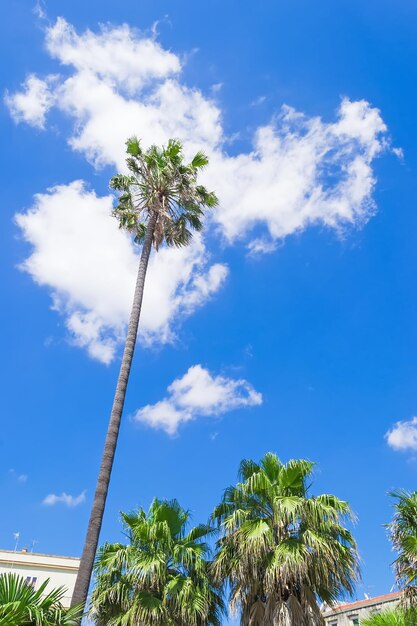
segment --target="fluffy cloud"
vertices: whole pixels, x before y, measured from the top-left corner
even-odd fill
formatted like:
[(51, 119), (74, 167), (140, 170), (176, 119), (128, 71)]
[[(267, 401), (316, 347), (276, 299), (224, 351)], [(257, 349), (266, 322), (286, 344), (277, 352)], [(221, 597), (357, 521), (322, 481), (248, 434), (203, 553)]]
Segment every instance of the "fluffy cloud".
[[(373, 161), (387, 146), (386, 127), (378, 110), (365, 101), (342, 100), (334, 122), (326, 122), (318, 117), (308, 117), (285, 105), (269, 123), (256, 130), (250, 151), (232, 155), (226, 153), (228, 141), (221, 123), (221, 111), (215, 100), (181, 82), (181, 60), (178, 55), (166, 50), (153, 38), (140, 33), (126, 25), (79, 33), (64, 19), (60, 18), (45, 31), (46, 50), (61, 66), (61, 75), (43, 79), (32, 75), (27, 79), (23, 91), (7, 96), (6, 100), (14, 119), (42, 127), (49, 108), (54, 107), (74, 121), (67, 142), (96, 168), (106, 165), (124, 169), (124, 140), (135, 132), (145, 144), (165, 142), (169, 137), (178, 137), (184, 141), (188, 156), (201, 147), (208, 152), (211, 162), (204, 175), (204, 182), (219, 193), (220, 205), (210, 218), (213, 225), (229, 244), (243, 239), (252, 255), (271, 253), (284, 238), (313, 224), (320, 224), (336, 230), (363, 224), (375, 210), (372, 197), (375, 180)], [(55, 307), (65, 314), (67, 325), (77, 344), (86, 348), (93, 357), (109, 363), (124, 332), (130, 303), (136, 255), (130, 243), (103, 215), (110, 212), (111, 196), (99, 198), (76, 182), (37, 196), (32, 210), (19, 216), (17, 221), (34, 250), (23, 266), (37, 282), (51, 287)], [(181, 312), (190, 313), (222, 285), (227, 271), (224, 265), (215, 265), (208, 269), (204, 243), (199, 239), (186, 251), (162, 251), (152, 259), (150, 273), (158, 273), (159, 291), (153, 288), (154, 281), (148, 278), (142, 331), (149, 341), (156, 338), (166, 341), (173, 337), (172, 322)], [(81, 227), (71, 211), (90, 221)], [(254, 226), (266, 231), (260, 236), (252, 236)], [(61, 260), (61, 245), (66, 249), (65, 260)], [(77, 195), (83, 209), (75, 209)], [(103, 244), (98, 241), (104, 230), (105, 236)]]
[(75, 68), (77, 72), (82, 73), (93, 74), (111, 84), (133, 92), (157, 78), (163, 78), (178, 73), (181, 67), (178, 57), (174, 54), (163, 49), (155, 40), (144, 37), (137, 33), (126, 25), (114, 28), (103, 28), (101, 33), (97, 34), (88, 30), (79, 37), (72, 25), (62, 18), (58, 18), (55, 24), (46, 31), (46, 47), (52, 57), (57, 59), (63, 64)]
[[(364, 221), (369, 215), (374, 181), (372, 161), (386, 146), (386, 127), (378, 110), (365, 101), (342, 100), (335, 122), (326, 123), (319, 117), (308, 117), (287, 106), (268, 124), (258, 129), (254, 135), (252, 151), (228, 157), (224, 150), (227, 140), (221, 124), (221, 112), (216, 102), (200, 92), (181, 83), (181, 62), (178, 56), (165, 50), (153, 39), (140, 34), (127, 26), (107, 28), (95, 34), (88, 30), (80, 36), (64, 19), (60, 18), (46, 32), (46, 46), (51, 56), (69, 69), (60, 77), (55, 87), (54, 105), (74, 120), (73, 132), (68, 139), (73, 148), (80, 151), (96, 166), (107, 164), (124, 168), (124, 140), (135, 132), (146, 144), (163, 142), (173, 136), (181, 138), (190, 153), (203, 147), (211, 154), (211, 164), (206, 176), (219, 193), (221, 205), (215, 217), (227, 237), (232, 240), (246, 233), (257, 223), (265, 224), (274, 238), (281, 238), (316, 222), (332, 227)], [(26, 119), (26, 102), (20, 102), (20, 119)]]
[[(164, 50), (154, 39), (145, 37), (127, 26), (103, 29), (99, 34), (88, 31), (78, 36), (73, 27), (60, 17), (53, 26), (46, 30), (46, 46), (51, 56), (72, 69), (69, 75), (63, 76), (55, 88), (56, 106), (75, 120), (74, 131), (69, 138), (70, 145), (76, 150), (81, 152), (96, 166), (108, 164), (123, 168), (125, 161), (124, 143), (127, 137), (136, 132), (146, 144), (161, 143), (171, 136), (180, 136), (184, 141), (190, 154), (203, 146), (210, 149), (221, 142), (220, 110), (196, 89), (189, 89), (180, 83), (176, 76), (181, 68), (180, 59), (172, 53)], [(24, 119), (25, 103), (22, 101), (22, 118)]]
[[(253, 152), (230, 157), (214, 153), (207, 175), (212, 186), (219, 191), (221, 206), (216, 215), (216, 219), (228, 240), (233, 241), (248, 234), (255, 225), (260, 223), (266, 226), (271, 241), (264, 251), (272, 251), (273, 243), (312, 224), (320, 224), (339, 230), (346, 225), (358, 225), (367, 220), (373, 211), (372, 192), (375, 182), (371, 161), (387, 146), (384, 137), (386, 127), (377, 110), (364, 101), (354, 102), (344, 99), (340, 105), (335, 123), (325, 123), (319, 118), (309, 118), (285, 106), (275, 121), (256, 132)], [(248, 247), (252, 250), (257, 242), (250, 241)], [(256, 251), (261, 252), (258, 242)]]
[(5, 93), (5, 102), (8, 107), (13, 118), (17, 122), (25, 122), (34, 127), (40, 128), (44, 128), (46, 115), (53, 104), (55, 99), (53, 94), (50, 89), (55, 77), (50, 75), (44, 80), (40, 79), (34, 75), (29, 75), (23, 84), (23, 90), (14, 94)]
[(180, 424), (192, 420), (199, 416), (206, 416), (219, 415), (238, 408), (260, 405), (262, 401), (262, 395), (254, 389), (250, 383), (243, 379), (233, 379), (222, 376), (212, 376), (208, 370), (199, 365), (193, 365), (182, 378), (174, 380), (168, 388), (168, 396), (154, 405), (148, 405), (138, 410), (134, 416), (135, 421), (145, 423), (154, 428), (162, 429), (171, 435), (176, 433)]
[(397, 451), (413, 450), (417, 450), (417, 417), (413, 417), (411, 420), (405, 421), (398, 421), (385, 435), (388, 445), (393, 449)]
[[(132, 302), (138, 264), (138, 249), (124, 232), (118, 229), (111, 215), (112, 196), (98, 197), (94, 192), (86, 189), (82, 180), (70, 184), (53, 187), (46, 194), (37, 194), (33, 207), (25, 213), (17, 215), (16, 220), (25, 238), (32, 245), (32, 253), (21, 266), (38, 284), (47, 286), (52, 290), (53, 307), (65, 316), (67, 327), (77, 345), (86, 348), (91, 356), (105, 363), (110, 363), (118, 343), (123, 337)], [(220, 264), (208, 265), (208, 257), (201, 239), (196, 237), (190, 247), (179, 249), (163, 249), (151, 256), (148, 273), (141, 322), (142, 340), (148, 343), (156, 340), (163, 343), (170, 341), (174, 338), (173, 326), (178, 315), (190, 314), (220, 288), (227, 275), (227, 267)]]
[(78, 506), (84, 502), (86, 495), (86, 491), (82, 491), (78, 496), (73, 496), (64, 492), (60, 495), (50, 494), (44, 498), (43, 503), (44, 505), (51, 506), (61, 503), (68, 507), (73, 508)]

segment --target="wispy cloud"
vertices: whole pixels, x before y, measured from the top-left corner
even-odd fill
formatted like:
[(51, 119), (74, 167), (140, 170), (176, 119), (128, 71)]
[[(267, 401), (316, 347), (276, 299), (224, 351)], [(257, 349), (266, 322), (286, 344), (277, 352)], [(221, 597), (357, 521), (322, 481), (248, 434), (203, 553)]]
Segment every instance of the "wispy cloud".
[(180, 424), (194, 419), (199, 416), (206, 416), (219, 415), (240, 408), (254, 406), (262, 404), (262, 394), (256, 391), (250, 383), (243, 379), (233, 379), (219, 375), (214, 377), (209, 371), (198, 364), (191, 367), (182, 378), (174, 380), (168, 388), (168, 396), (153, 405), (148, 405), (138, 410), (134, 416), (135, 421), (142, 422), (154, 428), (165, 430), (169, 435), (174, 435), (177, 431)]
[(266, 100), (266, 96), (264, 95), (262, 95), (258, 97), (251, 102), (251, 106), (254, 107), (262, 105)]
[(247, 246), (248, 250), (248, 256), (254, 257), (259, 256), (263, 254), (268, 254), (274, 252), (278, 246), (277, 241), (265, 238), (258, 238), (249, 242)]
[(223, 83), (221, 82), (220, 82), (212, 85), (211, 88), (212, 93), (216, 94), (220, 92), (223, 87)]
[(15, 469), (11, 468), (9, 471), (10, 475), (11, 474), (15, 480), (22, 484), (26, 483), (28, 479), (28, 475), (26, 474), (17, 472)]
[(42, 503), (48, 506), (53, 506), (57, 504), (63, 504), (68, 507), (72, 508), (78, 506), (84, 502), (86, 498), (86, 491), (84, 490), (77, 496), (71, 495), (64, 492), (60, 495), (52, 494), (47, 495), (44, 499)]
[(388, 444), (393, 450), (400, 451), (417, 451), (417, 417), (414, 417), (407, 421), (397, 421), (392, 428), (386, 433), (385, 437)]

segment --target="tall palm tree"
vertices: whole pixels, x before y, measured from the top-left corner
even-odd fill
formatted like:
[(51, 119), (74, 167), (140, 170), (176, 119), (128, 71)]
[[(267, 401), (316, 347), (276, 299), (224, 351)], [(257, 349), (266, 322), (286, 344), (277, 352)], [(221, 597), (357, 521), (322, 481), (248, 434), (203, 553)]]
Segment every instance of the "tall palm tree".
[(389, 494), (396, 499), (394, 506), (395, 511), (393, 520), (388, 526), (392, 543), (398, 555), (394, 563), (397, 584), (398, 588), (404, 591), (404, 599), (405, 605), (417, 607), (417, 492), (410, 492), (403, 490), (397, 490)]
[(214, 566), (216, 580), (228, 580), (230, 587), (230, 605), (233, 612), (240, 608), (242, 626), (315, 626), (323, 623), (318, 600), (331, 605), (340, 595), (352, 593), (359, 574), (357, 548), (351, 532), (342, 524), (353, 515), (348, 504), (333, 495), (308, 496), (313, 464), (306, 460), (292, 460), (284, 464), (272, 453), (266, 453), (259, 463), (249, 460), (241, 461), (239, 474), (240, 482), (226, 489), (222, 500), (213, 513), (213, 519), (217, 522), (220, 532)]
[(124, 529), (129, 544), (106, 544), (99, 550), (96, 561), (96, 584), (92, 593), (90, 616), (97, 626), (191, 626), (220, 625), (224, 607), (220, 588), (213, 583), (209, 561), (210, 549), (205, 540), (213, 533), (213, 527), (201, 525), (188, 530), (190, 514), (179, 506), (177, 501), (164, 501), (154, 500), (147, 514), (142, 508), (138, 512), (122, 515)]
[(117, 442), (127, 386), (136, 341), (148, 263), (152, 247), (158, 248), (164, 243), (169, 246), (185, 246), (191, 241), (192, 230), (201, 231), (204, 208), (216, 206), (217, 200), (216, 196), (197, 183), (198, 173), (208, 162), (208, 158), (199, 151), (188, 165), (184, 163), (182, 144), (176, 140), (170, 140), (165, 148), (153, 146), (144, 152), (137, 138), (127, 140), (127, 166), (131, 175), (118, 174), (111, 179), (110, 186), (120, 193), (114, 213), (121, 227), (134, 234), (135, 240), (143, 245), (138, 270), (136, 285), (125, 345), (113, 402), (96, 489), (79, 570), (73, 596), (72, 604), (85, 604), (94, 563)]
[(80, 607), (64, 608), (62, 604), (62, 599), (67, 594), (64, 587), (46, 591), (49, 581), (48, 579), (35, 590), (32, 586), (28, 585), (25, 578), (14, 572), (0, 574), (0, 626), (71, 626), (75, 624), (82, 614)]

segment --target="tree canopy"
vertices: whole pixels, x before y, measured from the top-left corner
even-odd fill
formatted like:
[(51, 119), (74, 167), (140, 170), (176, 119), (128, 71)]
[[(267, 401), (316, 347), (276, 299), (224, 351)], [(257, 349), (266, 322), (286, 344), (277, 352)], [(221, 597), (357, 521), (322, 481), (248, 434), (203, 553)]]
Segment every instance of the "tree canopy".
[(231, 609), (241, 609), (241, 623), (246, 626), (289, 624), (293, 626), (321, 624), (322, 618), (317, 599), (330, 605), (341, 596), (352, 593), (359, 574), (357, 547), (350, 530), (343, 524), (353, 516), (348, 504), (331, 494), (309, 496), (309, 487), (312, 476), (313, 463), (306, 460), (292, 460), (284, 465), (275, 454), (267, 453), (259, 463), (249, 460), (242, 461), (239, 472), (240, 481), (225, 490), (222, 501), (213, 511), (213, 518), (217, 523), (220, 532), (214, 566), (217, 581), (229, 580)]
[(209, 559), (210, 549), (207, 540), (214, 530), (205, 524), (189, 528), (190, 514), (174, 500), (168, 501), (154, 499), (148, 512), (141, 508), (136, 512), (122, 514), (123, 527), (129, 543), (105, 544), (99, 551), (96, 562), (96, 585), (92, 594), (90, 616), (98, 626), (146, 626), (150, 625), (177, 626), (220, 626), (224, 608), (221, 589), (222, 585), (216, 585), (212, 578)]
[(390, 536), (394, 549), (398, 555), (394, 563), (394, 568), (396, 576), (396, 581), (399, 588), (404, 591), (404, 599), (406, 605), (417, 605), (417, 492), (410, 492), (403, 490), (398, 490), (390, 493), (395, 500), (394, 509), (395, 511), (393, 520), (388, 526)]
[(217, 205), (217, 198), (214, 192), (210, 192), (203, 186), (197, 183), (198, 174), (208, 163), (208, 157), (202, 152), (197, 152), (188, 164), (184, 162), (183, 147), (180, 141), (171, 138), (166, 146), (160, 147), (154, 145), (145, 151), (136, 137), (127, 140), (127, 151), (129, 155), (126, 162), (131, 175), (118, 174), (111, 179), (110, 186), (121, 193), (114, 211), (120, 226), (134, 233), (136, 241), (140, 243), (144, 241), (151, 218), (155, 218), (153, 237), (153, 244), (157, 250), (163, 241), (169, 246), (183, 246), (188, 244), (192, 237), (192, 230), (201, 231), (204, 208), (211, 208)]

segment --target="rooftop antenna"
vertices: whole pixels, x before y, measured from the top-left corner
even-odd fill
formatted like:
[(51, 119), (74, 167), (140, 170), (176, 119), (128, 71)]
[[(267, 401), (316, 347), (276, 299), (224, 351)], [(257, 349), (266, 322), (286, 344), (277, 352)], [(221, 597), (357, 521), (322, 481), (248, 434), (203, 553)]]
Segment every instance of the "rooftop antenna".
[(20, 532), (16, 532), (12, 534), (15, 540), (15, 543), (14, 552), (17, 552), (19, 540), (20, 538)]
[(34, 548), (35, 544), (39, 543), (39, 541), (35, 539), (33, 539), (32, 542), (30, 552), (33, 553)]
[[(14, 552), (15, 553), (17, 552), (20, 536), (20, 532), (14, 532), (13, 535), (15, 541)], [(14, 563), (14, 559), (11, 563), (10, 568), (11, 569), (13, 569)]]

